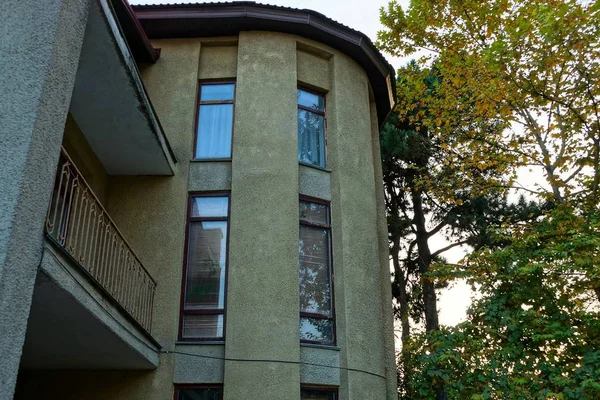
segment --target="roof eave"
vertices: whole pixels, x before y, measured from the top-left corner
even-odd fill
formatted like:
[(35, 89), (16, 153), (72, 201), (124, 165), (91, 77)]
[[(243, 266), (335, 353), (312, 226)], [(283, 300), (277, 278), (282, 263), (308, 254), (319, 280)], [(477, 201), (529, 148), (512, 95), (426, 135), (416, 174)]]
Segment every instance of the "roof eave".
[(330, 46), (346, 54), (358, 62), (367, 74), (373, 90), (377, 107), (378, 120), (381, 125), (393, 107), (396, 99), (395, 86), (395, 71), (367, 36), (326, 17), (318, 12), (277, 6), (259, 4), (252, 2), (225, 3), (137, 5), (132, 8), (149, 38), (204, 37), (229, 36), (248, 30), (262, 30), (289, 33), (312, 39)]

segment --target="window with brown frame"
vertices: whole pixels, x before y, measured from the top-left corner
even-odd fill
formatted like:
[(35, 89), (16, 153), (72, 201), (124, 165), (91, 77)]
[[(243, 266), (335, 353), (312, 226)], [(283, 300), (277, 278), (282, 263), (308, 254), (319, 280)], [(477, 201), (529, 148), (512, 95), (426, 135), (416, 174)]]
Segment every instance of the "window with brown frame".
[(304, 89), (298, 89), (297, 93), (298, 113), (298, 156), (299, 162), (324, 168), (326, 167), (325, 140), (325, 97), (321, 94)]
[(301, 400), (338, 400), (338, 389), (330, 387), (323, 387), (315, 386), (317, 387), (306, 386), (302, 386), (301, 391)]
[(222, 400), (222, 385), (176, 385), (174, 393), (174, 400)]
[(196, 159), (231, 159), (235, 93), (235, 83), (231, 82), (205, 82), (200, 84), (199, 90), (194, 157)]
[(335, 344), (335, 322), (333, 300), (333, 276), (332, 271), (330, 213), (329, 205), (326, 201), (302, 197), (299, 203), (299, 282), (300, 304), (300, 341), (308, 343)]
[(190, 196), (189, 204), (183, 279), (182, 288), (181, 320), (179, 334), (180, 340), (222, 340), (224, 336), (224, 319), (226, 295), (226, 273), (228, 254), (228, 237), (229, 193), (217, 193), (215, 194), (194, 194)]

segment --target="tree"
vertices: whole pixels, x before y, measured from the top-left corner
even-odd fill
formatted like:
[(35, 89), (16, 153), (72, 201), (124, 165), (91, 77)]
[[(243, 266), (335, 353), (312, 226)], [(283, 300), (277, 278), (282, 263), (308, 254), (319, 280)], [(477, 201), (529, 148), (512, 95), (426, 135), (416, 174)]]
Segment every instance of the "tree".
[[(419, 64), (435, 68), (437, 79), (434, 92), (426, 87), (429, 68), (404, 68), (398, 75), (411, 83), (400, 88), (398, 110), (400, 121), (427, 131), (445, 145), (448, 158), (439, 159), (436, 169), (453, 164), (470, 173), (440, 181), (435, 194), (447, 199), (474, 183), (484, 190), (510, 190), (526, 193), (543, 205), (544, 214), (524, 220), (508, 219), (494, 227), (494, 234), (458, 268), (440, 268), (431, 272), (440, 279), (464, 276), (482, 293), (469, 310), (469, 320), (456, 328), (437, 330), (411, 339), (413, 379), (408, 385), (422, 397), (434, 397), (436, 382), (442, 381), (450, 397), (497, 398), (595, 398), (600, 393), (589, 377), (599, 376), (596, 325), (600, 295), (597, 246), (600, 233), (597, 228), (600, 157), (600, 2), (565, 0), (413, 0), (406, 13), (394, 0), (381, 15), (386, 30), (380, 33), (380, 47), (392, 54), (406, 56), (425, 49)], [(526, 187), (516, 182), (517, 173), (527, 168), (543, 173), (544, 179)], [(496, 171), (492, 177), (473, 174), (476, 168)], [(476, 127), (488, 126), (496, 129), (459, 129), (463, 126)]]
[[(500, 224), (508, 218), (519, 219), (518, 208), (508, 205), (502, 191), (497, 189), (499, 170), (490, 162), (482, 169), (479, 152), (486, 149), (487, 143), (483, 142), (472, 146), (475, 151), (463, 152), (458, 163), (438, 163), (453, 156), (453, 143), (467, 135), (492, 136), (500, 131), (494, 118), (471, 124), (462, 122), (452, 130), (452, 135), (445, 135), (437, 129), (423, 129), (400, 122), (398, 113), (393, 113), (381, 132), (382, 154), (390, 244), (390, 253), (394, 270), (393, 292), (397, 305), (397, 315), (401, 323), (403, 349), (407, 349), (411, 333), (411, 320), (418, 324), (424, 320), (425, 333), (439, 330), (436, 290), (447, 285), (446, 279), (438, 279), (430, 273), (434, 264), (445, 264), (443, 254), (457, 246), (468, 245), (475, 249), (489, 243), (489, 228)], [(400, 360), (400, 373), (405, 383), (410, 380), (411, 353), (403, 350)], [(438, 78), (432, 68), (424, 83), (430, 92), (434, 92), (438, 86)], [(445, 236), (449, 244), (433, 251), (431, 241), (441, 235)], [(403, 78), (397, 84), (401, 93), (411, 82)], [(403, 385), (401, 392), (406, 399), (411, 397), (410, 386)], [(524, 217), (528, 219), (532, 208), (529, 203), (521, 202), (522, 208), (530, 208)], [(420, 106), (410, 112), (427, 114), (427, 108)], [(438, 398), (444, 398), (443, 386), (437, 385)], [(461, 181), (460, 188), (450, 192), (456, 181)], [(406, 69), (419, 69), (414, 63)]]

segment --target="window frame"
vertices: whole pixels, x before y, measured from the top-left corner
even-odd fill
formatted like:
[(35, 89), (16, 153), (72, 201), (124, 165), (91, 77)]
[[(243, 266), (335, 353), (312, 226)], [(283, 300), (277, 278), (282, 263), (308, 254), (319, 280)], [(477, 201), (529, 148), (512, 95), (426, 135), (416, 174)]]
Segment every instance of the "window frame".
[[(226, 319), (229, 266), (229, 253), (231, 198), (231, 193), (224, 191), (211, 191), (209, 192), (190, 192), (188, 196), (188, 200), (185, 231), (185, 238), (181, 289), (180, 304), (179, 326), (178, 331), (178, 342), (224, 342), (226, 334)], [(227, 222), (227, 236), (226, 241), (225, 264), (224, 303), (222, 309), (191, 310), (185, 311), (185, 305), (186, 284), (187, 278), (190, 222), (202, 222), (204, 221), (223, 221)], [(184, 315), (223, 315), (223, 337), (201, 337), (189, 338), (183, 337)], [(192, 217), (192, 207), (194, 198), (200, 197), (228, 197), (228, 202), (227, 217)]]
[(183, 390), (206, 389), (219, 389), (219, 400), (223, 399), (223, 384), (174, 384), (174, 391), (173, 400), (179, 400), (178, 397), (180, 391)]
[(324, 146), (323, 151), (323, 155), (324, 165), (317, 165), (304, 162), (298, 159), (298, 163), (302, 165), (323, 170), (328, 170), (327, 149), (327, 117), (326, 113), (327, 109), (326, 92), (317, 90), (298, 83), (297, 90), (301, 90), (319, 96), (323, 98), (323, 110), (320, 110), (313, 108), (305, 106), (299, 104), (297, 99), (297, 109), (315, 113), (323, 116), (324, 123), (323, 140)]
[(331, 316), (327, 316), (317, 313), (311, 313), (299, 311), (299, 320), (303, 317), (317, 319), (326, 319), (332, 321), (333, 325), (333, 337), (331, 342), (318, 341), (314, 340), (308, 340), (300, 338), (300, 344), (314, 344), (326, 346), (337, 346), (337, 325), (336, 318), (335, 295), (334, 270), (333, 263), (333, 244), (331, 222), (331, 202), (326, 200), (305, 195), (299, 195), (299, 206), (301, 201), (325, 205), (328, 207), (328, 225), (303, 221), (298, 216), (299, 224), (299, 234), (301, 225), (328, 230), (328, 252), (329, 270), (330, 290)]
[(329, 393), (334, 394), (334, 400), (339, 400), (339, 387), (337, 386), (326, 386), (310, 385), (306, 385), (302, 384), (301, 387), (301, 398), (302, 396), (302, 391), (306, 390), (309, 391), (313, 391)]
[[(233, 140), (235, 128), (235, 106), (237, 91), (237, 83), (235, 78), (229, 79), (210, 79), (198, 80), (196, 91), (195, 110), (194, 131), (193, 133), (194, 137), (192, 153), (192, 161), (201, 162), (231, 161), (233, 152)], [(217, 105), (220, 104), (232, 104), (233, 106), (231, 140), (230, 157), (197, 157), (196, 152), (199, 133), (198, 131), (200, 120), (200, 107), (203, 105)], [(202, 86), (207, 85), (221, 85), (224, 84), (234, 84), (233, 99), (231, 100), (223, 100), (201, 101)]]

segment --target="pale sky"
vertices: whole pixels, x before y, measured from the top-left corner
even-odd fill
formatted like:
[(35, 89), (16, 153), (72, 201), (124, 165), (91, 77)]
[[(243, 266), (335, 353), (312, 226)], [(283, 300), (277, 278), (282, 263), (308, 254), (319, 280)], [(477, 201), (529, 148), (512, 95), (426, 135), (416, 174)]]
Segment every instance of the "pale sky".
[[(321, 13), (330, 18), (365, 34), (375, 43), (377, 37), (377, 32), (382, 29), (379, 19), (379, 11), (381, 7), (387, 7), (389, 0), (274, 0), (272, 1), (262, 1), (258, 3), (305, 9), (310, 9)], [(451, 289), (443, 291), (438, 298), (440, 313), (440, 323), (447, 325), (455, 325), (466, 317), (466, 310), (470, 302), (471, 291), (464, 282), (456, 282)], [(156, 4), (189, 3), (189, 1), (175, 0), (130, 0), (130, 4)], [(451, 262), (455, 262), (464, 256), (464, 250), (456, 248), (444, 255)], [(390, 64), (396, 69), (405, 64), (406, 60), (391, 57), (388, 53), (384, 55)], [(446, 246), (441, 238), (432, 244), (432, 250)], [(403, 7), (408, 7), (410, 0), (398, 0)], [(207, 1), (194, 1), (193, 3), (204, 3)]]

